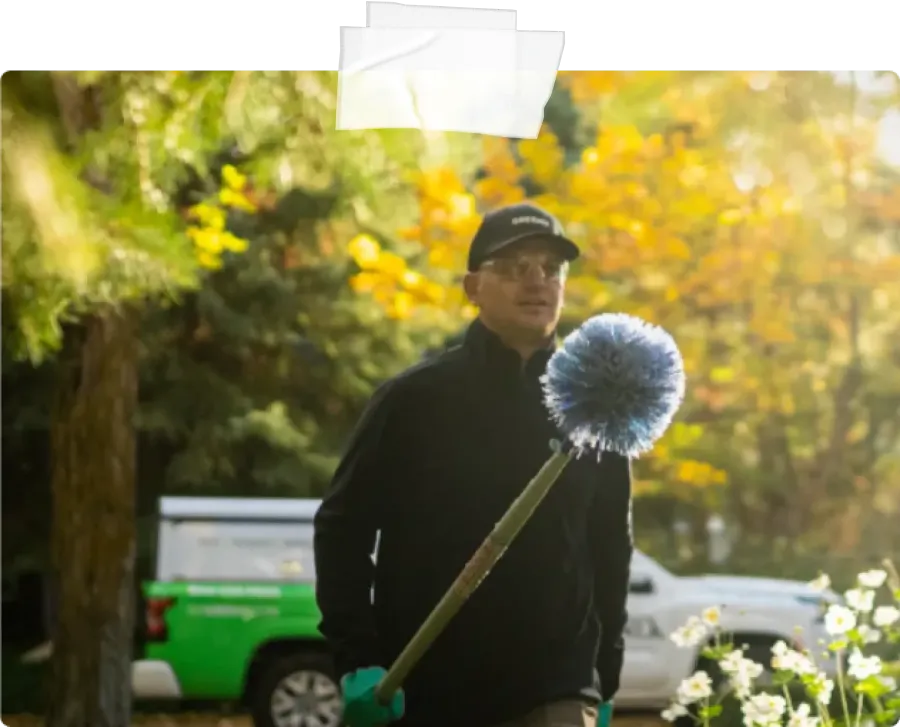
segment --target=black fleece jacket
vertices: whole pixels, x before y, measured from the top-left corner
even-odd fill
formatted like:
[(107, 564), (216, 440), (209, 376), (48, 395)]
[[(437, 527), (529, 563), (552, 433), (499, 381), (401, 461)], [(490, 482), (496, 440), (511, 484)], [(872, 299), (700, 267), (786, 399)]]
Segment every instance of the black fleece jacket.
[[(315, 519), (315, 551), (320, 630), (331, 645), (339, 675), (361, 667), (391, 664), (505, 511), (550, 455), (549, 440), (560, 437), (542, 403), (539, 380), (552, 351), (541, 351), (526, 363), (478, 321), (471, 325), (463, 344), (390, 380), (376, 392), (354, 434)], [(620, 456), (605, 452), (601, 460), (588, 454), (572, 461), (506, 553), (404, 683), (407, 716), (397, 724), (412, 727), (483, 727), (517, 717), (546, 702), (566, 697), (611, 698), (617, 691), (622, 664), (627, 592), (632, 551), (630, 463)], [(378, 531), (380, 535), (376, 564), (371, 560)]]

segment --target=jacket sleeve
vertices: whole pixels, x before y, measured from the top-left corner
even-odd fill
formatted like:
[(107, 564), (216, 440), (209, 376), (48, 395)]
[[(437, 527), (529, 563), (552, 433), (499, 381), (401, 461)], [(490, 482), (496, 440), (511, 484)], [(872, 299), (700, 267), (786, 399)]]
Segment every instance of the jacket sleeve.
[(590, 535), (595, 564), (594, 591), (595, 612), (601, 626), (601, 638), (597, 661), (602, 696), (605, 702), (611, 700), (618, 690), (624, 655), (624, 631), (627, 620), (627, 600), (629, 589), (631, 559), (633, 551), (631, 477), (630, 460), (614, 453), (604, 453), (601, 461), (597, 495), (594, 499), (590, 525)]
[(395, 394), (389, 382), (376, 391), (351, 436), (349, 443), (314, 519), (314, 547), (317, 603), (322, 616), (319, 628), (332, 650), (337, 674), (342, 675), (362, 667), (378, 665), (377, 637), (371, 596), (374, 574), (373, 553), (383, 505), (382, 484), (388, 479), (396, 422), (391, 410), (395, 405)]

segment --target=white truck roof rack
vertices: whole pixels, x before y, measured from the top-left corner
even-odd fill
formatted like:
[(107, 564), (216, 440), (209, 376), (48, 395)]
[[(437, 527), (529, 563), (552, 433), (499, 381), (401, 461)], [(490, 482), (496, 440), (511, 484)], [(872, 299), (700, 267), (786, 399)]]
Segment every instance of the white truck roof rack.
[(159, 513), (162, 519), (176, 520), (183, 519), (256, 521), (312, 520), (321, 502), (319, 499), (297, 498), (231, 498), (166, 496), (159, 499)]

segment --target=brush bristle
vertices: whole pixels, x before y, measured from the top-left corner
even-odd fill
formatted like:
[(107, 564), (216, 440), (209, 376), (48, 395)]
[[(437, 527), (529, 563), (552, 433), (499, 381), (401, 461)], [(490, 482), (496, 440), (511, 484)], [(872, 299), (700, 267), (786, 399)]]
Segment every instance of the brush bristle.
[(542, 379), (545, 401), (553, 419), (578, 452), (590, 450), (615, 452), (628, 457), (636, 457), (648, 451), (667, 429), (684, 398), (685, 382), (683, 360), (673, 338), (663, 329), (628, 314), (601, 314), (588, 320), (565, 338), (561, 347), (552, 356)]

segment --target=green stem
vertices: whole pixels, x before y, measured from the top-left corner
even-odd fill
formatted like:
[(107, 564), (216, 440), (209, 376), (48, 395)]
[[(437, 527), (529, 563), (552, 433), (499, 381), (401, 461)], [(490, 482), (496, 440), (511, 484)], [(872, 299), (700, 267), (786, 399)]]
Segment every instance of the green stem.
[(833, 723), (829, 710), (824, 708), (818, 697), (817, 696), (814, 700), (817, 712), (822, 724), (825, 727), (831, 727)]
[(387, 703), (411, 671), (482, 581), (531, 517), (573, 456), (571, 449), (556, 450), (510, 507), (469, 561), (463, 570), (393, 664), (376, 688), (376, 697), (383, 703)]
[(790, 694), (787, 683), (781, 687), (782, 688), (790, 713), (794, 713), (794, 708)]
[(843, 709), (845, 724), (850, 725), (849, 713), (849, 709), (845, 691), (843, 667), (843, 649), (841, 649), (836, 652), (837, 678), (837, 686), (840, 692), (841, 700)]

